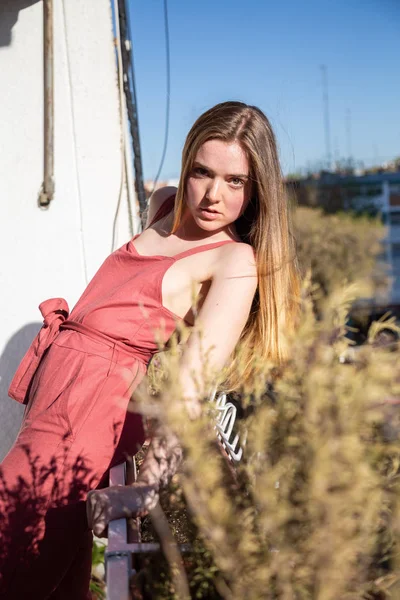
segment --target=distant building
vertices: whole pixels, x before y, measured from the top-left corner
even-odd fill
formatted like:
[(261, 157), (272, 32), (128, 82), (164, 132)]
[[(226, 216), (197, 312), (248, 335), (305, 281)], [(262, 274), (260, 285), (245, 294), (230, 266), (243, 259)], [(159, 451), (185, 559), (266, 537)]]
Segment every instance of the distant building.
[[(43, 181), (44, 131), (44, 68), (43, 3), (38, 0), (0, 2), (0, 69), (4, 91), (1, 98), (2, 126), (0, 153), (1, 172), (0, 185), (0, 254), (2, 258), (0, 273), (0, 306), (1, 314), (0, 339), (0, 460), (5, 456), (17, 434), (25, 407), (7, 397), (8, 386), (19, 363), (44, 320), (37, 306), (47, 298), (64, 297), (72, 308), (107, 255), (138, 231), (140, 222), (135, 201), (128, 134), (124, 131), (125, 147), (121, 153), (122, 129), (115, 48), (112, 32), (111, 6), (109, 0), (54, 2), (54, 33), (54, 74), (54, 171), (55, 193), (48, 210), (38, 208), (38, 195)], [(121, 175), (126, 164), (126, 178)]]
[(343, 186), (345, 209), (373, 211), (381, 214), (383, 221), (387, 228), (387, 236), (385, 245), (387, 261), (391, 268), (391, 275), (393, 279), (391, 294), (391, 302), (400, 306), (400, 172), (384, 173), (374, 174), (351, 178), (347, 178)]
[(342, 175), (334, 173), (322, 173), (308, 178), (287, 181), (288, 194), (296, 197), (297, 204), (311, 206), (319, 206), (329, 213), (345, 210), (351, 210), (373, 214), (380, 214), (387, 229), (387, 235), (385, 243), (386, 259), (391, 269), (391, 274), (393, 281), (389, 302), (400, 307), (400, 171), (394, 172), (386, 171), (363, 175)]

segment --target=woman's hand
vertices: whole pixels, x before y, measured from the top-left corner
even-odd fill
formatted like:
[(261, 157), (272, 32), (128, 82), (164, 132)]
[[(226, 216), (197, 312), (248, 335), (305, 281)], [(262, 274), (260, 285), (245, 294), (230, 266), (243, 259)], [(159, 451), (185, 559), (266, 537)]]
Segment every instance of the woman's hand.
[(137, 482), (129, 486), (114, 486), (89, 492), (87, 497), (86, 508), (89, 528), (93, 530), (94, 534), (99, 537), (107, 537), (107, 527), (110, 521), (122, 518), (132, 518), (145, 515), (157, 504), (159, 499), (158, 488), (154, 485)]
[(96, 536), (107, 537), (107, 527), (109, 522), (121, 518), (132, 518), (145, 515), (157, 505), (159, 498), (159, 489), (167, 484), (170, 478), (176, 471), (182, 457), (182, 451), (176, 436), (170, 432), (165, 432), (163, 426), (155, 426), (153, 437), (140, 470), (139, 478), (134, 484), (127, 486), (116, 486), (90, 491), (87, 497), (86, 509), (89, 528), (91, 528)]

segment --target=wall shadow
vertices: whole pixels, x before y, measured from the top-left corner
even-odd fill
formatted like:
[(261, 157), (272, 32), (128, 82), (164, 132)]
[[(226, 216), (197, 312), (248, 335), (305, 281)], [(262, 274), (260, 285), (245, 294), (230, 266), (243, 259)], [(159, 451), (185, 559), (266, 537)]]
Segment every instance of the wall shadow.
[(0, 421), (1, 425), (0, 432), (0, 462), (1, 462), (15, 440), (18, 433), (25, 407), (14, 400), (8, 397), (8, 389), (13, 376), (20, 362), (43, 323), (35, 322), (24, 326), (13, 335), (6, 345), (3, 352), (0, 357)]
[(13, 33), (12, 31), (14, 26), (17, 22), (19, 17), (19, 12), (40, 1), (38, 0), (0, 0), (0, 48), (11, 45), (12, 41)]

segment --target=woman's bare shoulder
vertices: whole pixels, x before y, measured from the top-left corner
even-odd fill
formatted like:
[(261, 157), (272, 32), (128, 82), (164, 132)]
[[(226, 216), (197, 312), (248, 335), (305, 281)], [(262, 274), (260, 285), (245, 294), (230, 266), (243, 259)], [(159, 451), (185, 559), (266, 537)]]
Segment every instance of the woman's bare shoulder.
[(254, 276), (254, 282), (257, 282), (257, 268), (255, 252), (252, 246), (246, 243), (237, 242), (235, 243), (227, 244), (221, 247), (220, 260), (216, 261), (214, 277), (220, 277), (224, 278), (229, 277), (240, 277), (244, 276), (252, 278)]
[(153, 193), (150, 199), (148, 209), (146, 223), (146, 228), (150, 224), (156, 214), (164, 202), (170, 197), (175, 194), (176, 194), (177, 188), (173, 186), (165, 186), (167, 187), (160, 188)]
[(240, 265), (243, 262), (247, 264), (248, 262), (256, 268), (256, 258), (254, 248), (250, 244), (242, 242), (237, 242), (228, 244), (222, 247), (223, 252), (222, 253), (224, 261), (228, 264), (233, 264), (238, 260)]

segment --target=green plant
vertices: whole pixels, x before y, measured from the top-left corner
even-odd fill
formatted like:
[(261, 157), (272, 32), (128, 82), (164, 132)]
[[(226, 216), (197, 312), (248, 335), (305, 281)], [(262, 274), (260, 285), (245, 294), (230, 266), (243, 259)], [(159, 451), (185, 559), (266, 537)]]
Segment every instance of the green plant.
[(96, 571), (98, 566), (102, 567), (104, 563), (105, 545), (97, 542), (94, 539), (92, 550), (92, 574), (90, 584), (90, 591), (92, 595), (93, 600), (103, 600), (105, 597), (105, 584), (103, 579)]

